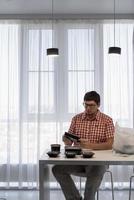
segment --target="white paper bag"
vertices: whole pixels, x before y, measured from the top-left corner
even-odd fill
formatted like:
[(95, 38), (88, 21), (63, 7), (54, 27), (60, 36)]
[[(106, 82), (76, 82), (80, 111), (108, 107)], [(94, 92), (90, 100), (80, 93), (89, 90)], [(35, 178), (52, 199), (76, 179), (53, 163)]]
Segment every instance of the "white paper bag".
[(130, 128), (128, 128), (120, 127), (116, 122), (115, 128), (114, 141), (113, 145), (113, 149), (117, 152), (128, 154), (134, 154), (134, 129)]

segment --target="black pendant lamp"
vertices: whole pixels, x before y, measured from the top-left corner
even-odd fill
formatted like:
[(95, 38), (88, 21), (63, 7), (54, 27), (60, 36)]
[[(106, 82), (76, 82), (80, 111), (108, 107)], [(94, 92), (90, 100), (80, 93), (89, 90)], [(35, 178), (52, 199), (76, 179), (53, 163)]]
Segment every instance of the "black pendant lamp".
[(47, 51), (47, 55), (50, 56), (58, 56), (59, 54), (59, 49), (57, 48), (48, 48)]
[(115, 45), (115, 0), (114, 1), (114, 46), (110, 47), (109, 46), (108, 53), (111, 54), (121, 54), (121, 48), (116, 46)]
[(58, 48), (54, 48), (53, 45), (54, 41), (53, 40), (54, 40), (53, 33), (53, 27), (54, 23), (53, 22), (54, 18), (53, 15), (54, 17), (53, 10), (53, 0), (52, 0), (52, 48), (49, 48), (45, 51), (47, 51), (47, 56), (49, 56), (54, 57), (59, 56), (59, 49)]

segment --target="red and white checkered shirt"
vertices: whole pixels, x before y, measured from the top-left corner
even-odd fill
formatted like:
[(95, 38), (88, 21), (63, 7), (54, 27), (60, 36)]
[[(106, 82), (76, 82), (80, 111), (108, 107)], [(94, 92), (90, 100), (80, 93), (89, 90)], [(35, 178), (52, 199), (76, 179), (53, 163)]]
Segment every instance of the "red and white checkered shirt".
[(113, 138), (114, 136), (114, 125), (112, 119), (108, 116), (103, 113), (101, 113), (98, 109), (98, 111), (94, 120), (89, 120), (88, 116), (85, 112), (78, 114), (75, 116), (73, 118), (68, 132), (73, 133), (79, 136), (83, 139), (87, 139), (92, 143), (99, 143), (106, 142), (108, 138)]

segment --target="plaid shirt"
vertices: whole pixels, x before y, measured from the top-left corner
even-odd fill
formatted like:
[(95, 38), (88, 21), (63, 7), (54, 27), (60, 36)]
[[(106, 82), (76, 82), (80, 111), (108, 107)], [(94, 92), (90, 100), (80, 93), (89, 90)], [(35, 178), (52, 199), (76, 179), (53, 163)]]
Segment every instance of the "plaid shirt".
[(94, 120), (90, 121), (87, 114), (85, 112), (78, 114), (75, 116), (73, 118), (68, 132), (73, 133), (79, 136), (83, 139), (87, 139), (92, 143), (99, 143), (106, 142), (108, 138), (113, 138), (114, 136), (114, 125), (112, 119), (108, 116), (102, 113), (98, 110), (98, 111)]

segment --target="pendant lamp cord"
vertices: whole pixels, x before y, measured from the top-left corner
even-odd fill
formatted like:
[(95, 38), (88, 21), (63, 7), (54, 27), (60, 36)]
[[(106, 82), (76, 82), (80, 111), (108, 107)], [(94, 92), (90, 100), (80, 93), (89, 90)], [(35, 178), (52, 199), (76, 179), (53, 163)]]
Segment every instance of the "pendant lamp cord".
[(53, 38), (54, 40), (53, 35), (53, 31), (54, 26), (53, 22), (54, 24), (53, 19), (54, 16), (53, 11), (53, 0), (52, 1), (52, 48), (53, 46), (53, 42), (54, 44)]
[(114, 1), (114, 47), (115, 45), (115, 0)]

